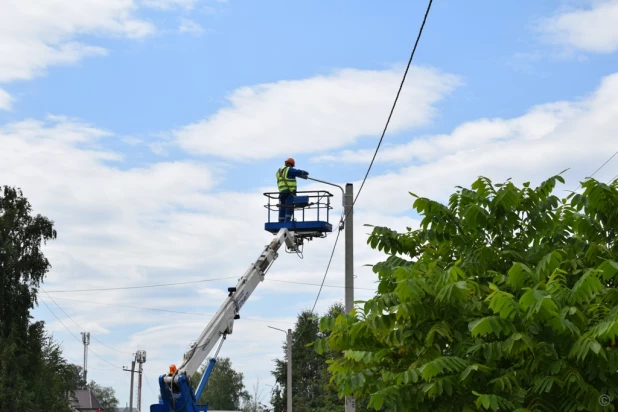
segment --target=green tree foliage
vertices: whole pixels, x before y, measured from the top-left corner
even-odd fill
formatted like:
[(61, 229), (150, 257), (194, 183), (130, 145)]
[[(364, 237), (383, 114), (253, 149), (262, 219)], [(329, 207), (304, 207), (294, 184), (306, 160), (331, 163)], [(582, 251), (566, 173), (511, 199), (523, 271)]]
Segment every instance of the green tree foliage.
[(496, 185), (483, 176), (473, 183), (471, 189), (459, 187), (446, 205), (415, 195), (414, 209), (423, 217), (419, 229), (398, 233), (384, 227), (375, 227), (368, 240), (371, 246), (389, 255), (386, 260), (372, 266), (379, 282), (376, 297), (359, 304), (353, 314), (320, 318), (320, 329), (331, 334), (315, 342), (316, 352), (341, 351), (345, 354), (328, 367), (341, 396), (351, 394), (370, 396), (369, 406), (394, 411), (613, 411), (618, 400), (618, 290), (616, 286), (618, 279), (618, 183), (608, 185), (591, 179), (582, 183), (583, 194), (571, 194), (562, 200), (553, 194), (557, 182), (565, 183), (561, 176), (553, 176), (533, 189), (528, 182), (517, 188), (511, 181)]
[[(307, 310), (302, 312), (298, 315), (295, 328), (292, 332), (292, 383), (293, 387), (292, 392), (294, 410), (300, 412), (314, 411), (323, 403), (321, 399), (324, 395), (322, 373), (326, 362), (310, 348), (305, 346), (320, 336), (318, 328), (318, 322), (314, 315), (311, 311)], [(286, 410), (287, 394), (287, 354), (289, 349), (286, 341), (283, 343), (284, 360), (275, 359), (275, 369), (272, 373), (281, 389), (281, 396), (274, 397), (271, 401), (275, 412), (282, 412)]]
[(74, 389), (70, 367), (62, 355), (61, 348), (44, 331), (42, 322), (31, 324), (28, 330), (28, 340), (24, 348), (24, 342), (16, 342), (9, 339), (0, 341), (0, 410), (22, 411), (39, 410), (70, 411), (68, 405)]
[[(243, 382), (243, 374), (235, 371), (229, 358), (217, 358), (217, 361), (208, 381), (207, 385), (197, 403), (204, 405), (208, 403), (209, 409), (224, 410), (239, 410), (243, 399), (249, 398), (249, 394), (245, 389)], [(201, 369), (192, 376), (191, 381), (194, 389), (197, 389), (202, 376), (208, 363), (206, 363)]]
[[(320, 332), (315, 314), (308, 310), (302, 312), (298, 315), (296, 325), (292, 333), (292, 370), (293, 402), (294, 410), (300, 412), (328, 412), (341, 409), (343, 405), (343, 400), (339, 398), (337, 388), (330, 380), (328, 369), (328, 363), (342, 354), (338, 352), (329, 352), (319, 355), (309, 345), (317, 339), (328, 336), (328, 332)], [(287, 398), (287, 341), (283, 344), (284, 360), (275, 359), (275, 369), (272, 373), (279, 387), (272, 392), (271, 403), (274, 412), (286, 412)], [(344, 312), (344, 306), (339, 302), (330, 307), (325, 315), (333, 319)], [(361, 412), (366, 410), (363, 403), (357, 410)]]
[(27, 330), (30, 318), (29, 312), (34, 306), (40, 284), (51, 265), (42, 253), (41, 246), (48, 240), (56, 238), (56, 232), (53, 227), (53, 222), (41, 215), (31, 216), (31, 206), (20, 190), (5, 186), (0, 197), (0, 337), (7, 339), (11, 333), (23, 333)]
[(51, 220), (39, 215), (33, 216), (30, 204), (20, 190), (4, 186), (0, 193), (0, 410), (17, 412), (39, 410), (69, 411), (68, 401), (72, 388), (70, 368), (62, 355), (61, 349), (45, 331), (43, 322), (32, 322), (30, 311), (37, 302), (37, 294), (38, 288), (50, 266), (41, 249), (43, 243), (57, 236)]
[(68, 364), (68, 371), (70, 378), (70, 384), (72, 388), (79, 389), (83, 389), (87, 387), (87, 383), (84, 378), (83, 369), (81, 366), (74, 364)]
[(95, 396), (101, 405), (104, 411), (115, 411), (118, 406), (118, 400), (115, 396), (115, 390), (111, 387), (105, 387), (98, 384), (94, 381), (90, 381), (88, 387)]

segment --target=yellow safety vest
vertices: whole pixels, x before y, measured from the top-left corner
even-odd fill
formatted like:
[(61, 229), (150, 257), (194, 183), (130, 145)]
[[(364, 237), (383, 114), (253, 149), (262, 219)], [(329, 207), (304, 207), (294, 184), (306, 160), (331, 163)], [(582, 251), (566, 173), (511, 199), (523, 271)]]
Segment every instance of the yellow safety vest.
[(287, 190), (291, 192), (295, 192), (297, 187), (296, 178), (287, 178), (289, 167), (283, 167), (278, 169), (276, 173), (278, 188), (280, 192)]

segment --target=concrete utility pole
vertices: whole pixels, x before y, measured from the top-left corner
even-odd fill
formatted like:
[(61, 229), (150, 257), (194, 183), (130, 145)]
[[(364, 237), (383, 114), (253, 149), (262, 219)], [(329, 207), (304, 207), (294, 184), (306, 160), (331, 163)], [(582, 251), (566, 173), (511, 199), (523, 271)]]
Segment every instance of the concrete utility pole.
[(146, 350), (138, 350), (136, 354), (136, 360), (139, 365), (138, 387), (138, 391), (137, 408), (138, 412), (142, 412), (141, 406), (142, 388), (142, 381), (143, 365), (146, 361)]
[(286, 333), (287, 343), (287, 385), (286, 389), (287, 395), (287, 412), (292, 412), (292, 358), (292, 333), (291, 329), (288, 329), (287, 332), (281, 329), (269, 326), (269, 328), (281, 331)]
[[(146, 361), (146, 350), (138, 350), (135, 354), (135, 358), (132, 362), (130, 370), (125, 367), (123, 367), (124, 372), (125, 371), (131, 372), (130, 387), (130, 391), (129, 410), (133, 412), (133, 401), (134, 379), (134, 374), (137, 373), (139, 374), (138, 379), (137, 409), (138, 412), (141, 412), (141, 405), (142, 383), (143, 363), (147, 362)], [(138, 371), (135, 371), (135, 364), (138, 363), (139, 367)]]
[[(353, 227), (353, 185), (349, 182), (346, 186), (344, 201), (345, 225), (345, 309), (346, 313), (350, 313), (354, 307), (354, 282)], [(345, 398), (345, 412), (356, 412), (355, 400), (353, 396), (349, 396)]]
[(85, 382), (87, 383), (87, 364), (88, 350), (88, 346), (90, 343), (90, 333), (88, 332), (81, 332), (82, 338), (82, 342), (84, 346), (84, 350), (83, 371), (83, 377)]
[(288, 329), (287, 334), (287, 340), (288, 352), (287, 356), (288, 360), (287, 369), (287, 383), (288, 387), (287, 400), (287, 411), (292, 412), (292, 353), (292, 336), (291, 329)]
[(131, 373), (130, 384), (130, 394), (129, 407), (129, 411), (133, 412), (133, 397), (134, 379), (135, 365), (136, 361), (134, 359), (131, 364), (131, 368), (130, 370), (123, 366), (123, 370)]
[(130, 405), (129, 403), (130, 409), (128, 409), (132, 412), (133, 410), (133, 397), (134, 381), (135, 361), (134, 359), (132, 362), (131, 368), (130, 387)]

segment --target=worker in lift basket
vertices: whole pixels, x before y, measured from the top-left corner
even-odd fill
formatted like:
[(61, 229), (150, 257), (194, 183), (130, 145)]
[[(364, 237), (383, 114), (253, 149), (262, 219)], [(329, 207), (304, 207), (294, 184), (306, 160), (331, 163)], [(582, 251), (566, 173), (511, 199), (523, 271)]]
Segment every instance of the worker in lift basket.
[(306, 179), (309, 174), (308, 172), (294, 168), (295, 162), (293, 158), (289, 158), (285, 160), (284, 167), (279, 168), (276, 174), (279, 193), (279, 222), (286, 222), (291, 221), (293, 214), (293, 200), (296, 193), (297, 186), (296, 177)]

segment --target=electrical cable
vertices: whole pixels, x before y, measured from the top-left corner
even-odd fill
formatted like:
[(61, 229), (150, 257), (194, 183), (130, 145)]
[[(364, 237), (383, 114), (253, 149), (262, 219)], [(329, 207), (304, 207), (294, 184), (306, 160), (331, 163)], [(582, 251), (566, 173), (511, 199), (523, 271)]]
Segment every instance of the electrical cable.
[[(336, 239), (334, 243), (330, 257), (322, 280), (322, 285), (321, 285), (313, 305), (311, 312), (313, 314), (314, 311), (321, 293), (322, 289), (324, 283), (330, 267), (338, 242), (342, 229), (341, 226), (337, 232), (337, 234)], [(301, 336), (304, 331), (306, 327), (307, 323), (305, 323), (305, 325), (301, 331), (299, 332), (298, 336)]]
[[(429, 12), (432, 4), (432, 0), (429, 0), (428, 6), (416, 40), (407, 65), (393, 104), (377, 146), (369, 166), (358, 191), (353, 201), (352, 207), (353, 206), (355, 205), (371, 170), (378, 152), (380, 148), (391, 119), (395, 109), (411, 64), (420, 40)], [(318, 301), (333, 258), (341, 231), (341, 226), (338, 232), (321, 285), (313, 305), (311, 312), (314, 311)], [(134, 308), (148, 310), (155, 310), (165, 312), (170, 312), (191, 314), (195, 314), (205, 316), (214, 316), (187, 312), (170, 311), (159, 309), (151, 308), (131, 307)], [(136, 289), (144, 287), (128, 287), (124, 288), (106, 288), (101, 290)], [(348, 214), (354, 209), (351, 208), (342, 220), (344, 222)], [(126, 305), (119, 305), (105, 304), (103, 305), (130, 307)], [(65, 291), (53, 291), (51, 292), (58, 293)], [(51, 310), (48, 305), (44, 302), (47, 307)], [(95, 302), (89, 302), (91, 303), (98, 304)], [(117, 367), (116, 366), (110, 363), (110, 365)], [(159, 286), (151, 286), (155, 288)], [(76, 339), (78, 338), (74, 335), (73, 335)], [(617, 151), (614, 156), (618, 153)]]
[(93, 335), (92, 338), (100, 344), (116, 352), (123, 354), (133, 355), (133, 353), (129, 352), (122, 351), (112, 347), (106, 344), (97, 338)]
[[(296, 284), (314, 286), (318, 286), (332, 288), (340, 288), (345, 289), (346, 287), (347, 286), (330, 285), (313, 283), (303, 282), (290, 281), (277, 279), (269, 278), (264, 279), (267, 280), (277, 282)], [(360, 290), (373, 291), (376, 289), (355, 287), (355, 289)]]
[(147, 375), (143, 374), (145, 375), (143, 375), (147, 385), (148, 386), (151, 393), (156, 399), (157, 397), (157, 396), (154, 391), (154, 390), (148, 380)]
[[(237, 276), (229, 276), (231, 277), (212, 278), (193, 281), (180, 282), (160, 284), (129, 286), (106, 288), (73, 289), (53, 290), (49, 290), (44, 293), (48, 294), (82, 292), (97, 292), (106, 291), (123, 290), (138, 289), (162, 287), (185, 285), (222, 280), (234, 279)], [(345, 288), (345, 286), (325, 285), (321, 284), (289, 281), (280, 279), (266, 278), (265, 280), (287, 283), (291, 283), (336, 288)], [(599, 171), (617, 155), (618, 155), (618, 150), (590, 176), (591, 178)], [(361, 290), (374, 290), (367, 288), (355, 288)], [(610, 179), (609, 183), (617, 178), (618, 178), (617, 174), (614, 178)]]
[[(416, 51), (421, 38), (426, 21), (432, 5), (433, 0), (429, 0), (427, 8), (421, 25), (413, 48), (411, 53), (405, 70), (398, 90), (385, 125), (371, 161), (358, 191), (349, 210), (344, 216), (341, 220), (345, 223), (348, 215), (352, 212), (355, 205), (371, 170), (389, 125), (400, 95)], [(340, 227), (326, 271), (321, 284), (323, 284), (326, 278), (335, 250), (341, 229)], [(323, 286), (321, 286), (315, 301), (311, 312), (313, 313), (320, 295)]]
[[(50, 308), (45, 301), (42, 301), (44, 304), (52, 314), (61, 324), (78, 342), (82, 343), (81, 339), (80, 339), (70, 330)], [(98, 358), (112, 366), (117, 369), (121, 369), (123, 368), (116, 365), (115, 365), (101, 357), (93, 351), (91, 349), (90, 352)]]
[[(66, 311), (59, 305), (54, 300), (45, 290), (41, 288), (41, 289), (64, 314), (82, 331), (85, 332), (85, 329), (78, 324), (72, 317), (68, 315)], [(132, 355), (133, 353), (129, 352), (121, 351), (106, 344), (101, 341), (94, 336), (92, 336), (93, 339), (102, 345), (106, 347), (119, 353), (124, 354)]]
[(353, 206), (354, 206), (363, 188), (374, 162), (383, 140), (396, 106), (410, 67), (422, 34), (432, 4), (432, 0), (429, 0), (427, 8), (421, 25), (412, 51), (410, 56), (402, 79), (393, 104), (377, 146), (367, 171), (359, 189), (353, 202)]
[[(66, 360), (71, 362), (74, 365), (80, 365), (82, 364), (82, 360), (77, 360), (63, 353), (62, 355)], [(87, 370), (107, 371), (117, 370), (114, 368), (115, 369), (109, 368), (99, 368), (93, 367), (89, 365)]]
[(222, 280), (225, 280), (237, 278), (236, 276), (229, 276), (231, 277), (212, 278), (199, 280), (195, 281), (179, 282), (163, 284), (144, 285), (138, 286), (128, 286), (122, 287), (102, 288), (78, 289), (55, 290), (51, 290), (45, 293), (70, 293), (77, 292), (106, 291), (121, 290), (136, 289), (151, 288), (172, 286), (192, 284)]
[(323, 287), (323, 285), (329, 270), (335, 252), (339, 237), (340, 237), (341, 230), (338, 230), (337, 235), (327, 266), (325, 273), (322, 280), (322, 285), (321, 285), (313, 305), (311, 312), (313, 313), (314, 310), (316, 306)]
[(117, 370), (116, 367), (112, 368), (104, 368), (106, 369), (93, 367), (89, 365), (88, 366), (88, 370), (106, 371), (113, 371)]
[[(156, 308), (152, 308), (135, 306), (119, 304), (98, 302), (94, 301), (90, 301), (67, 298), (62, 298), (56, 297), (55, 299), (63, 300), (86, 303), (98, 305), (121, 307), (135, 309), (154, 311), (168, 313), (181, 314), (211, 317), (215, 315), (195, 312), (190, 312), (170, 310)], [(244, 318), (242, 319), (257, 322), (278, 323), (290, 325), (290, 322), (286, 322), (266, 320), (249, 318)]]
[[(605, 166), (616, 156), (618, 155), (618, 151), (616, 151), (613, 155), (609, 157), (606, 161), (591, 174), (588, 178), (591, 178)], [(581, 181), (579, 185), (574, 191), (574, 192), (580, 189), (582, 186)], [(617, 178), (618, 176), (618, 175), (616, 176)], [(613, 180), (616, 178), (612, 179)]]
[(618, 155), (618, 151), (617, 151), (608, 159), (596, 170), (592, 173), (590, 177), (592, 177), (605, 166), (617, 155)]
[[(88, 292), (95, 292), (130, 289), (149, 288), (163, 287), (184, 285), (217, 280), (221, 280), (237, 278), (238, 277), (228, 277), (222, 278), (207, 279), (195, 281), (160, 284), (137, 286), (133, 286), (109, 288), (74, 289), (54, 290), (47, 290), (46, 294), (81, 292), (79, 293)], [(345, 288), (345, 286), (329, 285), (322, 285), (317, 283), (299, 282), (267, 277), (264, 280), (286, 283), (328, 287), (333, 288)], [(354, 288), (361, 290), (375, 290), (368, 288)]]

